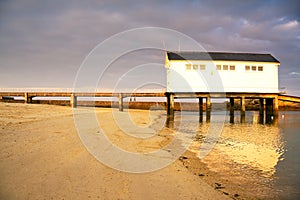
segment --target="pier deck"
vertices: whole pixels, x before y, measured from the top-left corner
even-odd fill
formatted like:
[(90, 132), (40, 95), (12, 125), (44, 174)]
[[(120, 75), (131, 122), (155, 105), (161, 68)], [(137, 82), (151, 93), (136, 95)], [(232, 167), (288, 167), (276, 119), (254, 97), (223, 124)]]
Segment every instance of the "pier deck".
[(187, 92), (140, 92), (130, 93), (126, 92), (122, 93), (118, 92), (85, 92), (63, 91), (18, 91), (14, 90), (10, 91), (0, 91), (0, 99), (3, 98), (13, 99), (15, 97), (24, 97), (24, 103), (31, 103), (33, 98), (38, 97), (70, 97), (70, 106), (74, 108), (77, 106), (77, 97), (115, 97), (119, 99), (119, 110), (123, 112), (123, 99), (129, 97), (166, 97), (167, 101), (167, 113), (168, 117), (172, 119), (174, 116), (174, 104), (175, 99), (194, 98), (199, 99), (199, 113), (200, 119), (202, 119), (203, 107), (203, 101), (205, 98), (206, 108), (205, 110), (206, 114), (206, 121), (210, 122), (211, 102), (212, 98), (230, 98), (230, 116), (234, 116), (234, 105), (235, 99), (240, 99), (241, 122), (245, 122), (245, 114), (246, 108), (245, 103), (245, 99), (258, 99), (260, 103), (260, 112), (276, 118), (278, 114), (278, 101), (287, 101), (291, 102), (300, 103), (300, 97), (278, 94), (280, 93), (239, 93), (235, 92), (225, 93), (207, 93), (197, 92), (193, 93)]

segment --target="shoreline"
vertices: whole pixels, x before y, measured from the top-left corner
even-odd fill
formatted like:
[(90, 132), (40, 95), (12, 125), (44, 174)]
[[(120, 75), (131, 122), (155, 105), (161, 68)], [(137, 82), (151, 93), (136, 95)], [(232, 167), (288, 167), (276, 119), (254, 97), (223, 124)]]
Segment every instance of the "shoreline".
[[(243, 180), (242, 182), (238, 182), (229, 175), (222, 177), (222, 173), (216, 172), (209, 168), (205, 162), (198, 158), (196, 154), (189, 150), (183, 155), (179, 158), (183, 166), (187, 168), (190, 172), (192, 174), (199, 177), (216, 190), (229, 197), (232, 199), (278, 199), (278, 194), (273, 191), (273, 186), (266, 184), (262, 185), (260, 181), (266, 181), (266, 179), (260, 177), (257, 181), (252, 181)], [(239, 175), (242, 177), (244, 175)]]

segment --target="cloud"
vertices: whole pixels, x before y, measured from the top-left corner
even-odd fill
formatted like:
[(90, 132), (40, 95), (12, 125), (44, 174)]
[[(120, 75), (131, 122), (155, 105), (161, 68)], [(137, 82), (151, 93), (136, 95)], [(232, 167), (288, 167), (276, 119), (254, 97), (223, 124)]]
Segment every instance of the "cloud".
[(289, 75), (296, 76), (300, 76), (300, 72), (290, 72)]
[[(294, 20), (283, 24), (281, 24), (274, 26), (274, 30), (285, 31), (294, 30), (292, 29), (297, 29), (299, 24), (300, 23), (296, 20)], [(278, 21), (282, 21), (280, 18)]]
[(244, 20), (242, 25), (240, 29), (240, 32), (241, 36), (254, 39), (262, 40), (266, 40), (273, 41), (273, 42), (280, 41), (297, 40), (297, 38), (300, 33), (299, 22), (296, 20), (288, 21), (284, 21), (281, 17), (280, 19), (264, 21), (260, 22), (250, 22), (246, 20)]
[[(169, 0), (163, 1), (114, 0), (108, 1), (83, 1), (77, 0), (64, 4), (57, 0), (41, 1), (34, 0), (22, 1), (12, 0), (10, 1), (0, 1), (0, 74), (1, 78), (0, 82), (11, 83), (18, 79), (18, 84), (34, 81), (35, 84), (42, 80), (37, 77), (44, 77), (43, 80), (47, 80), (47, 84), (64, 87), (64, 85), (70, 86), (78, 68), (85, 57), (96, 45), (116, 33), (133, 28), (149, 26), (163, 27), (177, 30), (193, 38), (204, 46), (207, 50), (220, 51), (265, 52), (274, 54), (281, 62), (280, 72), (287, 75), (290, 71), (297, 72), (300, 50), (300, 24), (300, 1), (286, 0), (288, 1), (272, 0), (264, 1), (254, 0), (238, 1), (234, 0), (224, 1), (213, 0), (209, 1), (173, 1)], [(16, 76), (20, 72), (27, 76)], [(141, 41), (144, 38), (136, 38)], [(155, 72), (159, 75), (164, 73)], [(118, 70), (111, 73), (118, 73)]]

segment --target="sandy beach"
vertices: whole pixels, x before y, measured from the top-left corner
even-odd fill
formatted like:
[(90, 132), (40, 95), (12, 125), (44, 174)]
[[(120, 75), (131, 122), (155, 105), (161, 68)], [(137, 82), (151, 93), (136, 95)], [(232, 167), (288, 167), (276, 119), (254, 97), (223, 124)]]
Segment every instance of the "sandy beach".
[[(182, 161), (194, 157), (193, 153), (187, 152), (185, 156), (164, 168), (153, 172), (137, 174), (122, 172), (108, 167), (102, 164), (86, 150), (77, 133), (74, 123), (72, 109), (68, 107), (48, 105), (26, 104), (0, 103), (0, 172), (1, 179), (0, 186), (0, 199), (226, 199), (228, 196), (203, 180), (202, 175), (193, 173)], [(111, 122), (111, 109), (98, 109), (97, 115), (108, 130), (121, 132)], [(132, 149), (133, 142), (119, 142), (120, 146), (128, 150), (147, 151), (147, 143), (140, 143)], [(154, 139), (151, 145), (158, 147), (168, 141), (168, 137), (160, 135), (160, 139)], [(142, 119), (146, 111), (133, 111), (136, 123), (144, 123)], [(122, 141), (114, 139), (118, 136), (112, 134), (111, 141)]]

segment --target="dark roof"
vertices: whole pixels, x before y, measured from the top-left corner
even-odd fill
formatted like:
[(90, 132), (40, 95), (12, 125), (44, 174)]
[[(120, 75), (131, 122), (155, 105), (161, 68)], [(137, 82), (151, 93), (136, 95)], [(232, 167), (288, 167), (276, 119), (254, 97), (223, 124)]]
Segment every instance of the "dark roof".
[(247, 53), (241, 53), (221, 52), (167, 52), (168, 58), (170, 60), (208, 60), (237, 61), (244, 61), (265, 62), (275, 62), (280, 63), (277, 59), (270, 54)]

